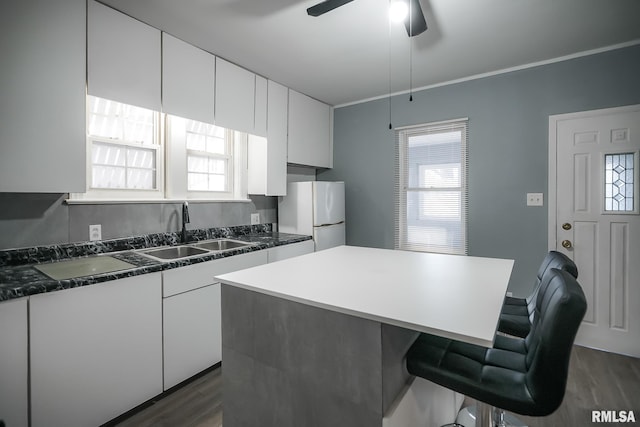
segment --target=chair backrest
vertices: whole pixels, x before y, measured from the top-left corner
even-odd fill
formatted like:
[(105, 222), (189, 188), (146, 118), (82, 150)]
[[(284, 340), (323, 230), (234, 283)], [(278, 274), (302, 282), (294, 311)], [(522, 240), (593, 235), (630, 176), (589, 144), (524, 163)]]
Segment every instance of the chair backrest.
[(559, 252), (553, 250), (548, 252), (538, 270), (535, 281), (534, 290), (527, 298), (528, 311), (530, 314), (530, 322), (533, 322), (533, 315), (537, 298), (541, 283), (545, 274), (549, 269), (554, 268), (561, 270), (566, 271), (576, 278), (578, 278), (578, 270), (576, 264), (567, 256)]
[(527, 387), (533, 398), (538, 404), (541, 411), (540, 416), (546, 415), (554, 411), (561, 403), (565, 392), (570, 356), (575, 337), (587, 308), (586, 298), (581, 287), (574, 276), (566, 271), (551, 268), (543, 277), (538, 295), (536, 307), (536, 313), (531, 331), (525, 339), (525, 343), (527, 350), (526, 361), (527, 371), (525, 375)]

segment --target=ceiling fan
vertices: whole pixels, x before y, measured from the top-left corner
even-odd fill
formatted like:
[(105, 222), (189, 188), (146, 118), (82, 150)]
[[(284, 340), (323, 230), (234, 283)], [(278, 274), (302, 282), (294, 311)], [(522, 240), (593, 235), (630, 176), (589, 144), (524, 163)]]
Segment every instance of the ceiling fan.
[[(409, 12), (404, 21), (408, 36), (412, 37), (420, 34), (427, 29), (427, 24), (419, 0), (402, 0), (407, 2)], [(308, 15), (315, 17), (321, 16), (321, 15), (346, 4), (354, 0), (325, 0), (307, 9)]]

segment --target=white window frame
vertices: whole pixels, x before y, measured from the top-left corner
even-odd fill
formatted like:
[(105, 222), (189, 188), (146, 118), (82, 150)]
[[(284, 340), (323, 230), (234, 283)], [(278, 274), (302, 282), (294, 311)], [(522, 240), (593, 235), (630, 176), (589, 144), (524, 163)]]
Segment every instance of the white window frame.
[[(464, 255), (468, 254), (468, 186), (467, 182), (468, 170), (468, 152), (467, 148), (468, 134), (468, 118), (396, 128), (396, 174), (395, 245), (395, 249), (415, 251), (434, 252)], [(408, 144), (410, 137), (419, 135), (451, 132), (454, 131), (461, 131), (461, 156), (460, 187), (449, 186), (435, 187), (409, 187)], [(415, 242), (410, 239), (410, 232), (407, 216), (407, 193), (412, 192), (437, 193), (442, 191), (449, 192), (460, 192), (460, 212), (459, 212), (462, 242), (460, 247)]]
[[(162, 129), (162, 113), (154, 111), (154, 125), (153, 144), (145, 144), (135, 141), (128, 141), (120, 139), (89, 135), (90, 106), (89, 95), (87, 95), (86, 110), (86, 174), (87, 189), (85, 193), (70, 193), (70, 199), (78, 201), (89, 200), (125, 200), (129, 201), (142, 200), (160, 200), (164, 198), (164, 151)], [(155, 177), (156, 189), (151, 189), (99, 188), (92, 186), (93, 176), (92, 178), (93, 170), (92, 153), (94, 142), (104, 143), (126, 147), (150, 149), (155, 151)]]
[[(166, 115), (165, 125), (166, 129), (167, 170), (166, 174), (167, 186), (166, 190), (167, 198), (210, 201), (247, 201), (246, 165), (242, 167), (246, 157), (247, 137), (245, 133), (226, 129), (225, 136), (229, 151), (226, 155), (203, 152), (187, 149), (186, 142), (186, 130), (180, 121), (185, 119), (172, 115)], [(228, 160), (228, 169), (227, 174), (228, 186), (226, 191), (188, 191), (188, 156), (190, 152), (204, 155), (211, 158), (222, 158)]]
[[(152, 202), (165, 202), (186, 200), (203, 201), (231, 201), (244, 202), (249, 201), (247, 190), (247, 134), (229, 129), (224, 130), (229, 137), (229, 152), (221, 157), (229, 160), (227, 173), (228, 185), (227, 192), (187, 191), (187, 160), (186, 137), (176, 138), (171, 135), (170, 115), (154, 111), (154, 145), (130, 141), (88, 135), (90, 114), (90, 102), (87, 94), (86, 111), (86, 164), (87, 188), (85, 193), (70, 193), (67, 202), (71, 204), (85, 204)], [(121, 189), (92, 188), (92, 150), (94, 142), (100, 142), (128, 147), (151, 149), (155, 150), (156, 173), (155, 177), (156, 189)], [(208, 156), (216, 158), (216, 154), (204, 153)]]
[(225, 128), (224, 135), (225, 154), (214, 153), (186, 148), (187, 154), (187, 162), (190, 155), (194, 156), (203, 157), (208, 159), (221, 160), (225, 161), (226, 165), (225, 180), (225, 189), (222, 191), (214, 191), (192, 190), (188, 188), (188, 175), (190, 172), (187, 165), (187, 190), (188, 194), (198, 198), (209, 197), (224, 194), (224, 195), (233, 194), (234, 189), (233, 174), (235, 169), (233, 164), (234, 144), (234, 131)]

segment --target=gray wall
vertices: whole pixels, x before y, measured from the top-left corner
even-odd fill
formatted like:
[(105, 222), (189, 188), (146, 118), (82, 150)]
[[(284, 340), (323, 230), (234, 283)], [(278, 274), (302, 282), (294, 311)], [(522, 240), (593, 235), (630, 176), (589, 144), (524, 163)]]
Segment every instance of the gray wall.
[[(102, 224), (102, 238), (107, 239), (181, 230), (181, 203), (138, 203), (124, 204), (68, 205), (65, 201), (68, 194), (0, 193), (0, 249), (85, 241), (89, 239), (89, 224)], [(260, 213), (260, 223), (277, 223), (277, 197), (251, 196), (251, 202), (189, 202), (190, 222), (188, 229), (235, 226), (250, 224), (250, 214), (256, 212)]]
[[(547, 250), (548, 122), (550, 115), (640, 103), (640, 45), (547, 65), (417, 92), (410, 103), (407, 95), (394, 96), (391, 101), (392, 125), (396, 127), (465, 117), (469, 117), (469, 225), (468, 234), (470, 255), (513, 258), (516, 262), (509, 289), (517, 296), (524, 296), (530, 292), (536, 270)], [(318, 180), (344, 180), (346, 184), (346, 202), (347, 244), (386, 248), (394, 246), (394, 187), (395, 147), (394, 132), (389, 129), (389, 100), (381, 99), (336, 109), (334, 119), (334, 169), (318, 172)], [(526, 207), (526, 192), (544, 192), (546, 207)]]

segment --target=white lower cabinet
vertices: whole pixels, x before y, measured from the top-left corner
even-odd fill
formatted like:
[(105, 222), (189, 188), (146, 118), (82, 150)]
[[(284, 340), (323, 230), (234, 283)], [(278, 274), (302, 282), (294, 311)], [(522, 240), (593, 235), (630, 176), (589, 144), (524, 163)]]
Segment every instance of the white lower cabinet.
[(145, 402), (207, 368), (221, 361), (221, 305), (220, 284), (215, 281), (216, 276), (312, 252), (313, 240), (303, 242), (237, 255), (183, 267), (81, 287), (36, 295), (23, 299), (0, 303), (0, 324), (12, 326), (0, 331), (0, 417), (8, 426), (27, 427), (28, 421), (29, 384), (30, 388), (31, 427), (80, 427), (101, 425)]
[(27, 299), (23, 298), (0, 303), (0, 356), (0, 420), (4, 421), (6, 426), (17, 427), (27, 427), (28, 423), (28, 328)]
[(31, 296), (29, 301), (30, 341), (31, 427), (73, 427), (98, 426), (122, 414), (162, 392), (162, 322), (161, 273), (158, 272), (77, 288)]
[(220, 284), (214, 284), (163, 299), (164, 390), (166, 390), (176, 385), (197, 373), (221, 361), (221, 337)]
[(267, 251), (261, 250), (163, 271), (163, 310), (164, 390), (168, 389), (209, 367), (221, 361), (222, 348), (221, 341), (221, 307), (220, 284), (215, 282), (215, 276), (267, 263), (268, 258)]
[(270, 263), (294, 257), (314, 252), (314, 240), (308, 240), (302, 242), (279, 246), (268, 249), (268, 262)]

